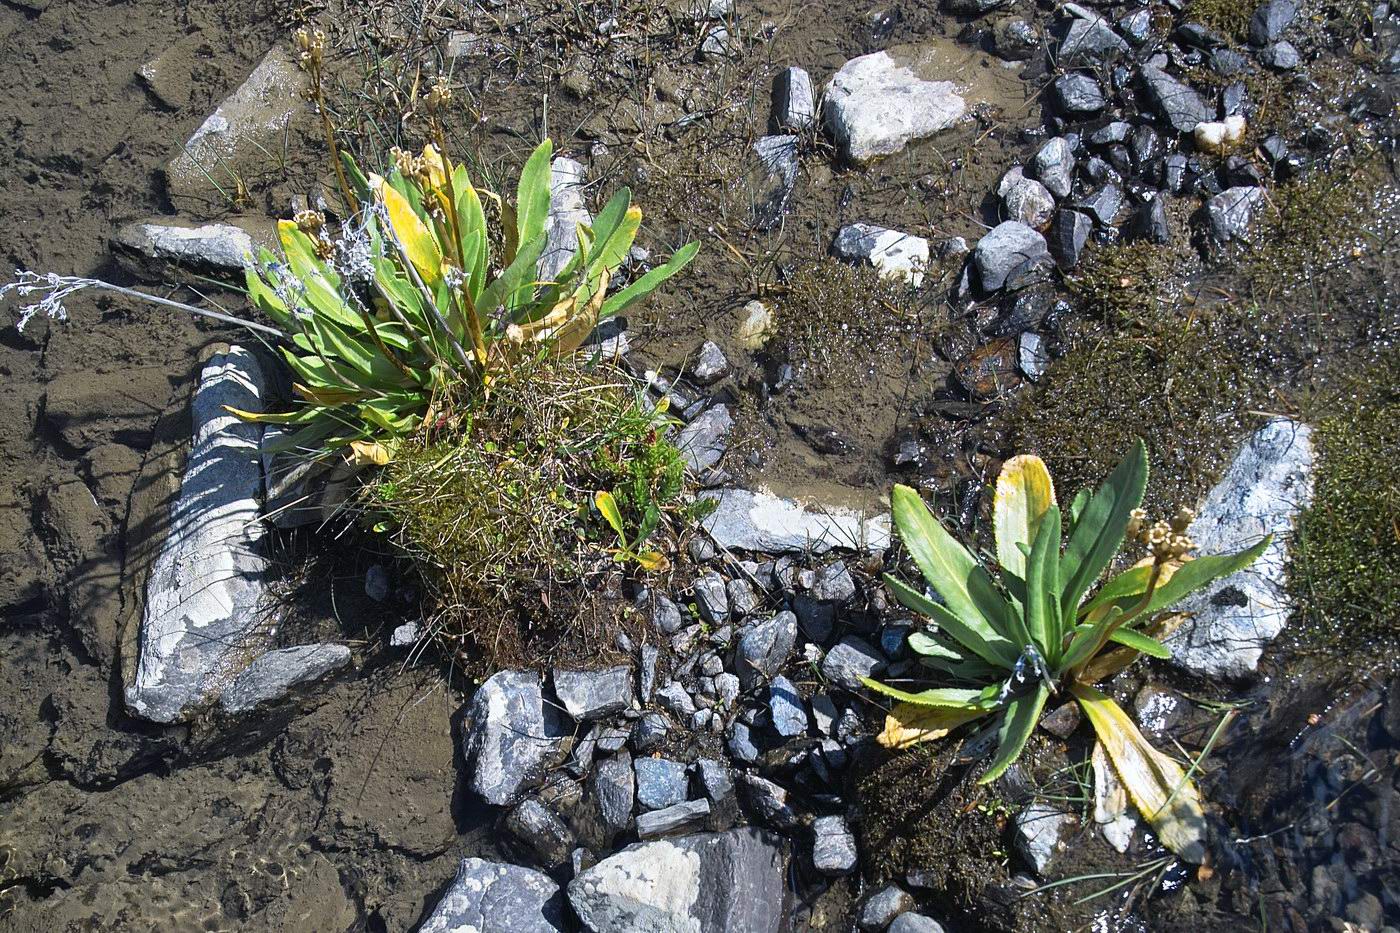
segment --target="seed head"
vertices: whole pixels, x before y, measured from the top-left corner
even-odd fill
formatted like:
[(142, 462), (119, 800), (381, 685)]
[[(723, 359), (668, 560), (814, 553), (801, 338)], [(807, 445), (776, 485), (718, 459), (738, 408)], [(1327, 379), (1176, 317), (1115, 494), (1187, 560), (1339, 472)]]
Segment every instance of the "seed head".
[(325, 42), (325, 34), (319, 29), (311, 30), (301, 27), (296, 30), (293, 35), (293, 41), (298, 53), (298, 63), (304, 70), (314, 73), (318, 71), (323, 61)]
[(439, 110), (445, 107), (452, 97), (451, 89), (444, 78), (438, 77), (428, 91), (424, 100), (425, 109), (430, 114), (437, 114)]
[(307, 209), (297, 212), (292, 219), (299, 229), (308, 236), (315, 238), (321, 233), (325, 226), (326, 218), (320, 211)]
[(1182, 507), (1171, 521), (1171, 526), (1173, 531), (1180, 535), (1184, 535), (1187, 529), (1195, 518), (1197, 514), (1191, 509), (1186, 507)]
[(1130, 518), (1126, 530), (1126, 537), (1130, 540), (1138, 540), (1147, 518), (1147, 512), (1141, 508), (1135, 508), (1130, 513)]

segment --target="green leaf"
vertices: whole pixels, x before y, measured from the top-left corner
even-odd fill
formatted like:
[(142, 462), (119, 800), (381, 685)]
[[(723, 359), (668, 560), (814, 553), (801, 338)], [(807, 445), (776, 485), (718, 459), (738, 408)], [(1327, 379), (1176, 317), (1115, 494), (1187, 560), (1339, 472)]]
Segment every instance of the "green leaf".
[(522, 170), (517, 187), (517, 244), (526, 244), (544, 233), (550, 202), (552, 140), (546, 139), (531, 154)]
[(1071, 532), (1078, 523), (1091, 498), (1091, 493), (1089, 489), (1083, 488), (1077, 492), (1071, 503), (1069, 515)]
[(1172, 656), (1171, 650), (1157, 640), (1131, 628), (1125, 626), (1117, 628), (1111, 635), (1109, 640), (1140, 652), (1151, 657), (1166, 660)]
[(978, 780), (978, 784), (987, 784), (1001, 776), (1020, 755), (1039, 719), (1049, 694), (1049, 686), (1041, 680), (1032, 692), (1015, 697), (1005, 707), (998, 733), (999, 743), (997, 751), (987, 770)]
[(941, 658), (953, 661), (964, 661), (966, 656), (947, 645), (944, 641), (929, 633), (920, 631), (914, 631), (907, 637), (907, 644), (912, 651), (923, 656)]
[[(1005, 599), (997, 593), (985, 571), (968, 551), (952, 537), (933, 516), (917, 492), (908, 486), (896, 485), (891, 495), (893, 517), (904, 545), (930, 585), (943, 599), (952, 614), (975, 629), (988, 641), (993, 635), (1013, 639), (1023, 646), (1027, 634)], [(1012, 653), (1019, 656), (1019, 649)]]
[(1270, 544), (1273, 538), (1270, 534), (1247, 550), (1231, 555), (1209, 555), (1197, 557), (1182, 564), (1165, 583), (1160, 584), (1154, 591), (1152, 597), (1142, 615), (1146, 617), (1170, 607), (1192, 593), (1219, 578), (1236, 572), (1252, 564)]
[(1039, 523), (1031, 553), (1026, 565), (1026, 593), (1025, 612), (1026, 626), (1031, 639), (1051, 667), (1055, 667), (1061, 653), (1059, 626), (1059, 570), (1061, 522), (1058, 506), (1050, 505)]
[(1148, 461), (1145, 445), (1138, 439), (1129, 453), (1087, 503), (1069, 541), (1062, 562), (1062, 578), (1065, 582), (1061, 608), (1064, 618), (1076, 617), (1081, 599), (1108, 566), (1120, 548), (1132, 510), (1139, 506), (1144, 495), (1148, 472)]
[(547, 240), (542, 233), (529, 241), (520, 249), (511, 265), (484, 288), (477, 306), (477, 312), (484, 319), (491, 316), (500, 307), (516, 301), (516, 296), (530, 283), (535, 281), (538, 260)]
[(1036, 539), (1038, 529), (1046, 512), (1055, 502), (1054, 488), (1048, 471), (1040, 458), (1032, 455), (1019, 455), (1005, 462), (997, 479), (994, 498), (994, 525), (998, 560), (1003, 570), (1026, 579), (1026, 561), (1020, 546), (1029, 547)]
[(699, 242), (692, 242), (680, 248), (667, 263), (651, 270), (620, 291), (608, 297), (604, 303), (600, 315), (601, 321), (620, 313), (645, 298), (653, 291), (667, 280), (682, 270), (698, 254)]
[(1080, 617), (1087, 616), (1100, 606), (1133, 597), (1140, 597), (1145, 593), (1150, 582), (1153, 568), (1149, 563), (1127, 569), (1112, 578), (1100, 588), (1090, 600), (1081, 606), (1078, 613)]
[(902, 702), (916, 705), (986, 711), (992, 711), (1000, 705), (997, 699), (1000, 687), (996, 685), (983, 689), (935, 688), (913, 693), (885, 685), (868, 677), (861, 676), (860, 680), (869, 689)]
[(1014, 667), (1020, 651), (1011, 642), (993, 630), (979, 616), (968, 622), (944, 606), (927, 598), (887, 573), (884, 578), (898, 602), (906, 607), (923, 614), (935, 622), (941, 631), (974, 654), (995, 666), (1009, 670)]
[(1076, 626), (1073, 640), (1061, 659), (1058, 669), (1069, 670), (1078, 667), (1091, 659), (1095, 647), (1103, 638), (1105, 632), (1111, 632), (1118, 624), (1125, 610), (1115, 605), (1095, 623), (1087, 623)]

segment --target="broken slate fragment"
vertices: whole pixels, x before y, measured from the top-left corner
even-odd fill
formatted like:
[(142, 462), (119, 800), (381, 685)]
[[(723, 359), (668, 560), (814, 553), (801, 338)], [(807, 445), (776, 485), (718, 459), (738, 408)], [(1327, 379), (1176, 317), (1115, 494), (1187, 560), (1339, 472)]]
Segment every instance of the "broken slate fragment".
[(232, 224), (218, 223), (197, 225), (182, 224), (170, 218), (128, 224), (119, 229), (113, 240), (115, 247), (131, 251), (147, 258), (191, 268), (221, 271), (240, 271), (252, 262), (256, 247), (252, 238), (245, 230)]
[(599, 719), (635, 705), (635, 697), (632, 673), (628, 666), (620, 665), (597, 671), (571, 671), (555, 669), (554, 675), (555, 694), (570, 716), (579, 722)]
[(812, 127), (816, 122), (815, 93), (810, 76), (804, 69), (797, 67), (788, 67), (782, 70), (775, 80), (773, 99), (773, 118), (779, 130), (803, 131)]
[(757, 158), (757, 164), (749, 174), (748, 182), (755, 227), (763, 232), (778, 226), (787, 211), (797, 180), (800, 165), (797, 152), (798, 137), (789, 135), (762, 137), (754, 143), (753, 150)]
[(267, 652), (250, 664), (220, 695), (219, 704), (225, 713), (238, 714), (250, 712), (262, 705), (276, 701), (298, 686), (316, 681), (348, 664), (351, 657), (350, 649), (345, 645), (328, 643), (296, 646)]
[(813, 848), (812, 856), (814, 867), (824, 875), (833, 876), (848, 874), (856, 868), (859, 858), (855, 837), (844, 817), (835, 815), (818, 817), (812, 822)]
[(255, 412), (263, 410), (264, 375), (256, 357), (246, 349), (234, 347), (211, 358), (204, 367), (191, 405), (193, 436), (178, 497), (169, 511), (166, 539), (152, 567), (146, 586), (146, 602), (141, 622), (137, 663), (126, 684), (125, 701), (134, 714), (164, 724), (185, 719), (225, 688), (268, 646), (273, 619), (263, 603), (267, 562), (262, 553), (261, 498), (264, 484), (258, 451), (263, 427), (229, 415), (224, 406)]
[(870, 677), (884, 669), (886, 663), (878, 650), (857, 636), (846, 636), (828, 652), (821, 666), (822, 673), (830, 681), (851, 690), (863, 689), (860, 677)]
[(1043, 235), (1019, 221), (1005, 221), (992, 229), (980, 239), (973, 251), (971, 261), (981, 288), (988, 293), (1005, 287), (1015, 289), (1038, 280), (1052, 262)]
[(790, 738), (806, 734), (808, 727), (808, 717), (800, 694), (794, 684), (784, 676), (777, 676), (772, 682), (769, 689), (769, 706), (774, 730), (783, 738)]
[(1270, 533), (1275, 538), (1253, 565), (1213, 583), (1177, 606), (1191, 618), (1167, 640), (1175, 664), (1203, 676), (1243, 677), (1256, 669), (1265, 647), (1282, 631), (1293, 609), (1286, 590), (1287, 543), (1299, 513), (1312, 502), (1314, 450), (1309, 426), (1287, 419), (1273, 420), (1256, 431), (1237, 453), (1220, 482), (1210, 491), (1187, 532), (1202, 554), (1228, 554), (1250, 547)]
[(1144, 65), (1140, 73), (1141, 78), (1149, 99), (1157, 111), (1173, 128), (1182, 133), (1192, 132), (1197, 124), (1215, 119), (1214, 111), (1195, 90), (1153, 65)]
[(419, 933), (460, 933), (471, 930), (509, 930), (521, 933), (558, 933), (564, 929), (564, 903), (558, 885), (543, 873), (528, 868), (467, 857), (461, 862), (454, 882), (419, 929)]
[(552, 160), (550, 170), (550, 202), (546, 222), (546, 244), (536, 266), (541, 281), (550, 281), (556, 278), (578, 250), (577, 228), (579, 224), (591, 225), (594, 219), (586, 207), (584, 188), (586, 171), (584, 165), (572, 159), (559, 157)]
[(1254, 186), (1238, 186), (1224, 190), (1207, 201), (1206, 211), (1212, 234), (1221, 242), (1247, 239), (1249, 227), (1256, 209), (1263, 200), (1264, 189)]
[(639, 840), (647, 840), (678, 833), (690, 832), (703, 828), (711, 814), (711, 806), (708, 800), (702, 799), (678, 803), (666, 808), (639, 814), (636, 820), (636, 828)]
[(1056, 854), (1063, 850), (1066, 836), (1076, 825), (1075, 817), (1043, 803), (1032, 803), (1016, 817), (1016, 849), (1038, 874), (1043, 875)]
[(698, 416), (679, 432), (675, 444), (685, 457), (690, 469), (696, 472), (704, 471), (717, 463), (726, 449), (726, 437), (734, 422), (726, 405), (718, 404)]

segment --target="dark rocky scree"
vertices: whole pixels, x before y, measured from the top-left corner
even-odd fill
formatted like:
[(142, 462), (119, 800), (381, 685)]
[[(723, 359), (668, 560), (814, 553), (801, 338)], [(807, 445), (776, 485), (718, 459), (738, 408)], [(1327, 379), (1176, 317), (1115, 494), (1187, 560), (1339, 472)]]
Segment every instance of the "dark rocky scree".
[[(902, 677), (917, 670), (904, 642), (915, 621), (890, 603), (877, 578), (890, 530), (859, 515), (804, 513), (793, 501), (725, 487), (716, 512), (688, 549), (696, 577), (683, 591), (640, 588), (629, 597), (647, 637), (611, 646), (630, 661), (604, 670), (501, 671), (465, 697), (431, 666), (402, 670), (412, 635), (382, 646), (395, 623), (412, 624), (413, 589), (379, 566), (350, 561), (314, 609), (290, 614), (255, 669), (273, 674), (225, 691), (216, 718), (159, 728), (126, 716), (117, 619), (132, 613), (129, 573), (151, 538), (130, 489), (173, 435), (158, 409), (182, 413), (188, 373), (130, 347), (131, 366), (106, 375), (57, 376), (27, 406), (67, 470), (5, 504), (15, 543), (0, 576), (8, 686), (0, 781), (12, 813), (2, 842), (6, 929), (112, 928), (234, 926), (250, 929), (702, 930), (1068, 928), (1135, 911), (1164, 928), (1233, 928), (1264, 915), (1270, 929), (1385, 928), (1400, 915), (1392, 848), (1399, 716), (1395, 684), (1332, 694), (1260, 690), (1203, 782), (1223, 821), (1216, 875), (1187, 884), (1176, 868), (1152, 880), (1166, 895), (1141, 908), (1138, 888), (1083, 905), (1060, 893), (1021, 899), (1042, 880), (1128, 866), (1157, 852), (1130, 820), (1124, 857), (1087, 811), (1041, 800), (1073, 795), (1053, 777), (1082, 756), (1085, 732), (1064, 709), (1046, 721), (1025, 762), (989, 793), (972, 789), (978, 745), (889, 757), (871, 743), (882, 714), (861, 690), (860, 676)], [(1315, 98), (1261, 133), (1251, 89), (1303, 77), (1335, 55), (1295, 3), (1269, 0), (1251, 16), (1243, 43), (1193, 20), (1193, 8), (1066, 4), (1058, 10), (958, 0), (945, 10), (963, 25), (960, 42), (1018, 64), (1045, 110), (1015, 135), (1020, 164), (987, 175), (981, 237), (922, 238), (902, 219), (865, 218), (828, 226), (832, 253), (950, 298), (958, 324), (939, 341), (950, 375), (941, 408), (959, 422), (1043, 371), (1060, 350), (1058, 326), (1072, 311), (1055, 289), (1092, 245), (1189, 239), (1206, 254), (1248, 237), (1271, 187), (1325, 165), (1344, 130), (1386, 139), (1400, 28), (1386, 3), (1372, 9), (1364, 93), (1314, 111)], [(795, 65), (778, 76), (770, 135), (753, 144), (753, 227), (773, 231), (802, 212), (800, 180), (830, 169), (822, 131), (849, 163), (903, 151), (978, 109), (928, 73), (876, 56), (843, 64), (839, 107)], [(709, 340), (651, 381), (685, 423), (678, 438), (706, 485), (723, 488), (741, 472), (733, 425), (752, 375)], [(141, 267), (229, 268), (258, 224), (214, 228), (170, 219), (117, 234), (114, 249)], [(1154, 739), (1200, 752), (1218, 720), (1204, 707), (1136, 672), (1113, 687)], [(963, 525), (975, 524), (979, 490), (968, 474), (933, 468), (937, 445), (911, 432), (887, 452), (891, 470), (957, 484)], [(723, 62), (753, 11), (710, 3), (696, 18), (700, 59)], [(198, 174), (185, 174), (162, 201), (132, 197), (141, 212), (208, 213)], [(190, 130), (211, 108), (151, 67), (140, 78), (163, 107), (188, 110)], [(892, 7), (860, 39), (874, 53), (925, 20)], [(846, 453), (845, 426), (793, 425), (818, 458)], [(791, 365), (773, 359), (761, 369), (760, 398), (802, 391)], [(277, 75), (287, 62), (248, 48), (230, 70)], [(362, 634), (373, 647), (333, 655), (308, 649)], [(909, 113), (890, 114), (879, 101), (894, 88), (910, 97)], [(146, 152), (135, 160), (149, 174), (161, 159)], [(600, 130), (592, 154), (618, 144)], [(150, 63), (179, 66), (176, 50)]]

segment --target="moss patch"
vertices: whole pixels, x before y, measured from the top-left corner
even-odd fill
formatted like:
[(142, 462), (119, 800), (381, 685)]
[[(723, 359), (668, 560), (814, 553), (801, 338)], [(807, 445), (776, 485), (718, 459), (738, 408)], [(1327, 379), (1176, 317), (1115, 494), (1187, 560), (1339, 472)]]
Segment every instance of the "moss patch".
[(1400, 391), (1394, 376), (1400, 369), (1400, 351), (1392, 348), (1345, 380), (1327, 404), (1333, 413), (1316, 421), (1314, 437), (1319, 458), (1312, 506), (1301, 518), (1292, 549), (1289, 587), (1300, 610), (1304, 643), (1342, 661), (1364, 656), (1370, 665), (1378, 658), (1393, 658), (1400, 645), (1400, 491), (1400, 475), (1395, 466), (1400, 447)]
[(1189, 19), (1199, 22), (1236, 40), (1243, 41), (1247, 38), (1249, 22), (1255, 8), (1255, 4), (1246, 0), (1192, 0), (1187, 10)]
[(1181, 296), (1184, 281), (1191, 262), (1189, 254), (1141, 241), (1133, 243), (1096, 248), (1086, 252), (1080, 270), (1066, 282), (1072, 292), (1080, 299), (1087, 310), (1114, 328), (1158, 321), (1164, 310), (1174, 306)]

